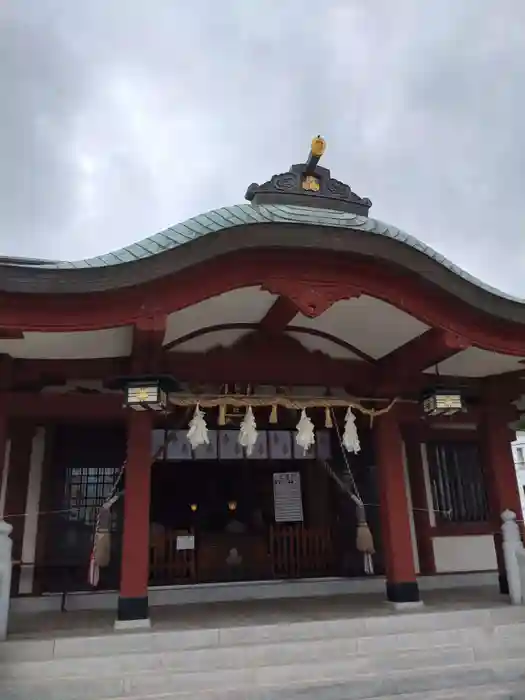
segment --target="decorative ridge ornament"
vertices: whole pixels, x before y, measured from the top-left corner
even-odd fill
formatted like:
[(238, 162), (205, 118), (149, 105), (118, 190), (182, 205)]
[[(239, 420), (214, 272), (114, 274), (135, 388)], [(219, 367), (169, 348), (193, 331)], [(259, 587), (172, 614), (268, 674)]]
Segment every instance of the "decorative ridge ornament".
[(292, 165), (287, 173), (275, 175), (268, 181), (260, 185), (256, 183), (251, 184), (244, 197), (255, 205), (277, 204), (315, 207), (347, 212), (361, 216), (367, 217), (372, 203), (369, 198), (361, 198), (351, 190), (350, 186), (331, 177), (330, 170), (317, 165), (326, 148), (326, 141), (319, 135), (312, 140), (310, 153), (306, 163)]
[(313, 167), (315, 168), (319, 159), (324, 153), (326, 149), (326, 141), (319, 135), (313, 138), (311, 144), (311, 149), (310, 153), (309, 162), (314, 159), (317, 159)]

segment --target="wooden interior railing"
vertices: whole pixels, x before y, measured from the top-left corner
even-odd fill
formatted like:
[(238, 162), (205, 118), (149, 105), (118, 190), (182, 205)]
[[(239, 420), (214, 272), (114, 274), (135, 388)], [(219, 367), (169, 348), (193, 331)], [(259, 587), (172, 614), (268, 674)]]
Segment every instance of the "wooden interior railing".
[[(192, 583), (199, 581), (219, 581), (240, 576), (247, 579), (282, 578), (296, 578), (304, 576), (319, 576), (332, 574), (334, 567), (334, 550), (330, 528), (310, 528), (300, 525), (275, 525), (269, 528), (268, 538), (245, 535), (240, 537), (221, 535), (203, 537), (200, 543), (196, 538), (196, 550), (177, 550), (177, 537), (183, 535), (194, 535), (193, 531), (166, 531), (151, 536), (150, 551), (150, 579), (153, 584)], [(241, 555), (243, 564), (239, 569), (226, 567), (226, 558), (233, 547)]]
[(160, 533), (152, 536), (150, 543), (150, 577), (152, 582), (173, 583), (191, 583), (196, 581), (196, 550), (177, 550), (177, 536), (195, 535), (193, 531), (174, 530)]
[(334, 553), (330, 528), (307, 528), (302, 525), (275, 525), (270, 530), (270, 549), (274, 578), (291, 578), (305, 576), (326, 575), (332, 571), (334, 564)]

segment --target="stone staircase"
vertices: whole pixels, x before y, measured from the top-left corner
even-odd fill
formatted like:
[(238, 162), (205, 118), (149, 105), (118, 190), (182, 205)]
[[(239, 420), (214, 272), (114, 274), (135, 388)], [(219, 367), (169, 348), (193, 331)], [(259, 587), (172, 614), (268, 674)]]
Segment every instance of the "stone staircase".
[(401, 613), (385, 612), (370, 616), (273, 624), (247, 624), (230, 627), (119, 633), (108, 633), (101, 636), (61, 637), (42, 639), (12, 639), (0, 645), (0, 700), (185, 700), (325, 700), (390, 699), (460, 700), (525, 699), (525, 607), (494, 606), (478, 608), (438, 611), (427, 608)]

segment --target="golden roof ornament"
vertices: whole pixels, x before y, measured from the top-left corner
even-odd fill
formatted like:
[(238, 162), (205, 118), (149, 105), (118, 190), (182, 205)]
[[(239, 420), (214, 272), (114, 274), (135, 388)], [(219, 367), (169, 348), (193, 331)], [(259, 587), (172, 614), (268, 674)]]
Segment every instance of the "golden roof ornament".
[(324, 139), (319, 135), (312, 139), (311, 148), (311, 156), (319, 158), (323, 155), (326, 149), (326, 143)]
[(262, 184), (252, 183), (245, 194), (246, 199), (256, 205), (279, 204), (322, 208), (346, 212), (367, 218), (371, 203), (370, 199), (360, 197), (353, 192), (349, 185), (331, 177), (330, 170), (318, 164), (326, 149), (326, 141), (320, 134), (312, 139), (309, 156), (306, 163), (292, 165), (288, 172), (275, 175), (269, 181)]
[(304, 175), (301, 182), (302, 189), (308, 192), (316, 193), (320, 192), (321, 186), (319, 178), (315, 174), (318, 163), (324, 152), (326, 147), (326, 143), (322, 137), (319, 135), (312, 139), (310, 153), (305, 168)]

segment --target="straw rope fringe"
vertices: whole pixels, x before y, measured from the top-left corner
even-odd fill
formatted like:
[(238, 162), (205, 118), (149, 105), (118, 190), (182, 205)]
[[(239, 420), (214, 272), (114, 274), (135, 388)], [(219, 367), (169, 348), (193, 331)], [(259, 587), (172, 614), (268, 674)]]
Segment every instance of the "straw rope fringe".
[(201, 408), (210, 408), (227, 406), (236, 408), (249, 407), (255, 408), (260, 407), (280, 407), (291, 410), (301, 410), (311, 408), (321, 408), (330, 409), (351, 407), (368, 416), (372, 419), (390, 411), (399, 399), (395, 397), (386, 407), (379, 409), (364, 407), (358, 398), (350, 397), (346, 399), (333, 397), (289, 397), (281, 395), (272, 396), (254, 395), (241, 396), (237, 395), (195, 395), (173, 394), (169, 396), (169, 401), (172, 406), (187, 407), (193, 407), (198, 404)]

